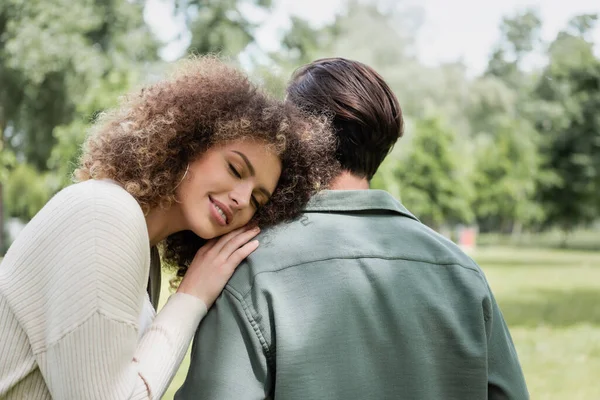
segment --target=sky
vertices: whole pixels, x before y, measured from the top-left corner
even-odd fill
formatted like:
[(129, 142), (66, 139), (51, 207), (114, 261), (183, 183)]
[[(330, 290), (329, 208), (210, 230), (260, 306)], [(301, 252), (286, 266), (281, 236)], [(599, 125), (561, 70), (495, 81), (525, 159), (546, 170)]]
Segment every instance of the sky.
[[(518, 0), (402, 0), (405, 5), (421, 8), (423, 23), (417, 34), (417, 54), (424, 64), (433, 66), (443, 62), (450, 62), (462, 60), (471, 74), (481, 73), (485, 69), (490, 53), (500, 34), (499, 27), (502, 17), (530, 7), (537, 8), (540, 12), (543, 24), (542, 38), (547, 41), (551, 41), (572, 16), (583, 13), (600, 13), (600, 0), (540, 0), (536, 1)], [(298, 15), (318, 26), (332, 21), (345, 0), (274, 0), (275, 8), (270, 14), (254, 16), (264, 20), (257, 33), (257, 41), (263, 49), (271, 51), (277, 49), (279, 32), (289, 26), (289, 15)], [(159, 38), (170, 43), (160, 52), (163, 58), (170, 61), (179, 57), (186, 48), (189, 38), (182, 30), (183, 22), (172, 17), (172, 8), (170, 0), (149, 0), (145, 13), (145, 18)], [(593, 33), (594, 42), (598, 43), (595, 50), (600, 54), (600, 20)], [(544, 60), (535, 57), (530, 60), (532, 66)]]

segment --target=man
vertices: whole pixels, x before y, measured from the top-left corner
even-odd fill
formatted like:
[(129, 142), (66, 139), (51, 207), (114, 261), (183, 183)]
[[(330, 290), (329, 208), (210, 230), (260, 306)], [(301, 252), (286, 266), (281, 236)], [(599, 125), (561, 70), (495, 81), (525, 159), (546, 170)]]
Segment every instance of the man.
[(328, 399), (528, 399), (527, 389), (511, 337), (482, 270), (449, 241), (423, 225), (386, 191), (369, 190), (369, 181), (404, 130), (399, 102), (383, 79), (371, 68), (355, 61), (337, 58), (316, 61), (296, 71), (287, 93), (288, 100), (312, 113), (325, 112), (332, 116), (339, 143), (336, 155), (344, 171), (334, 181), (328, 190), (315, 197), (300, 220), (263, 233), (261, 247), (240, 266), (196, 333), (188, 377), (175, 399), (259, 399), (270, 398), (287, 400)]

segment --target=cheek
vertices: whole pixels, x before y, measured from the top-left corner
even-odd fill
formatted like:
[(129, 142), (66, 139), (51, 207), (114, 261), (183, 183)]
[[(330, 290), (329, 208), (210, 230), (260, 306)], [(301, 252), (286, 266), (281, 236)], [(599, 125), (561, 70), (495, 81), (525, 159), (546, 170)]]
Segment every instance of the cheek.
[(247, 209), (238, 215), (237, 221), (236, 221), (234, 229), (236, 229), (246, 225), (249, 221), (250, 222), (256, 213), (257, 212), (253, 209)]

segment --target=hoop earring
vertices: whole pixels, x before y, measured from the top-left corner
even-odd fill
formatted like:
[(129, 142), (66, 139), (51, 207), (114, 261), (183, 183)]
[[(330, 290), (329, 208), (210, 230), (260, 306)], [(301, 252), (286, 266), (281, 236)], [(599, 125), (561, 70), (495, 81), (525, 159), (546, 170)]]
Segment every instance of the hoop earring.
[(174, 190), (178, 188), (186, 177), (188, 173), (189, 169), (189, 163), (188, 163), (185, 171), (184, 174), (179, 182), (174, 188)]

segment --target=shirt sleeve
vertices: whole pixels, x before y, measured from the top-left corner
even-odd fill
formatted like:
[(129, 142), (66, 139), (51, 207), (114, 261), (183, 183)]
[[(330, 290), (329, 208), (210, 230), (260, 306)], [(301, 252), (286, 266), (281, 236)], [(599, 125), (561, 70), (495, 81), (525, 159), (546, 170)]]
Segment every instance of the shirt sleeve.
[(160, 399), (169, 385), (181, 362), (189, 345), (194, 331), (205, 310), (204, 304), (194, 297), (186, 294), (175, 294), (169, 300), (143, 337), (140, 343), (137, 342), (137, 327), (101, 313), (94, 313), (91, 317), (50, 347), (43, 355), (43, 374), (53, 399)]
[(239, 294), (226, 288), (197, 329), (192, 348), (190, 367), (185, 382), (175, 395), (175, 400), (190, 400), (194, 399), (213, 400), (240, 399), (251, 400), (268, 398), (271, 393), (272, 381), (267, 357), (268, 345), (255, 318), (255, 314)]
[(486, 326), (488, 341), (488, 398), (491, 400), (524, 400), (529, 399), (529, 396), (525, 380), (511, 336), (500, 309), (490, 289), (491, 311)]
[(57, 400), (68, 399), (159, 399), (167, 388), (183, 358), (198, 324), (206, 312), (206, 305), (196, 297), (180, 293), (172, 295), (140, 340), (139, 335), (139, 318), (146, 295), (150, 246), (144, 217), (135, 200), (118, 187), (98, 184), (85, 186), (70, 195), (59, 198), (48, 219), (54, 221), (40, 224), (40, 229), (47, 229), (42, 238), (48, 244), (45, 259), (48, 278), (41, 288), (45, 301), (43, 317), (44, 328), (32, 327), (29, 332), (39, 332), (44, 344), (36, 347), (36, 360), (52, 398)]

